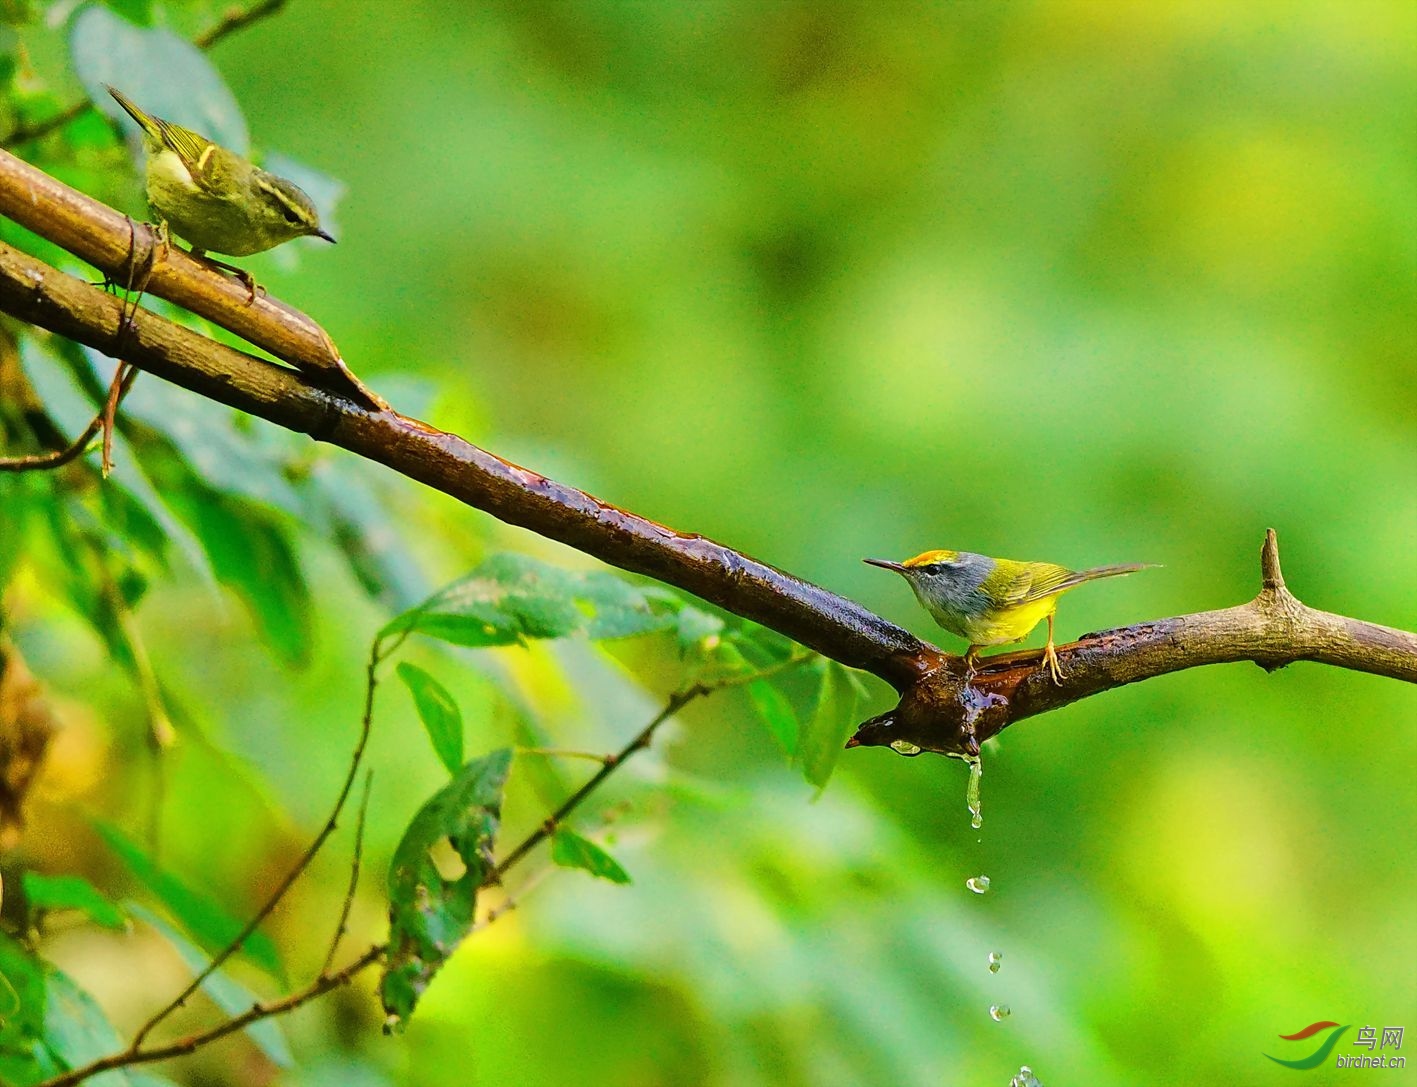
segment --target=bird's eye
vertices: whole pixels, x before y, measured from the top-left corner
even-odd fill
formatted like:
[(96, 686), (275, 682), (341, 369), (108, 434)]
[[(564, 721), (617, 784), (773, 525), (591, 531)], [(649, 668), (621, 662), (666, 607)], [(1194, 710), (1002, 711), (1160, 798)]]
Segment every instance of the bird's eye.
[(292, 208), (282, 205), (283, 214), (287, 222), (293, 225), (300, 225), (301, 220), (298, 214)]

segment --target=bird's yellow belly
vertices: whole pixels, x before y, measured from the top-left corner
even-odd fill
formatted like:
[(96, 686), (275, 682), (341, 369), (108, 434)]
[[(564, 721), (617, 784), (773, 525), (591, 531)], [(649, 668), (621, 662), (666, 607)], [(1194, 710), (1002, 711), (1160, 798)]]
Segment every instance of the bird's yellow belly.
[(1056, 595), (985, 615), (968, 617), (964, 624), (964, 635), (974, 646), (995, 646), (1022, 640), (1042, 621), (1055, 612), (1057, 604)]
[(203, 189), (196, 184), (180, 158), (169, 150), (150, 156), (146, 177), (146, 194), (152, 210), (168, 223), (173, 233), (198, 249), (234, 256), (243, 256), (266, 247), (262, 245), (252, 246), (249, 220), (238, 204)]

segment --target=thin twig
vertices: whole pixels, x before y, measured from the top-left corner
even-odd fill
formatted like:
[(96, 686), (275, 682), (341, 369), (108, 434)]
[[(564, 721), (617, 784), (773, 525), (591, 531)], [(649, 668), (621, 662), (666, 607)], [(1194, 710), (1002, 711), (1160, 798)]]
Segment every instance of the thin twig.
[(365, 783), (357, 820), (349, 884), (343, 902), (338, 922), (326, 956), (320, 971), (321, 976), (328, 973), (347, 929), (347, 925), (358, 886), (363, 848), (363, 842), (372, 778), (372, 769), (366, 772)]
[(811, 658), (811, 654), (794, 654), (783, 661), (751, 673), (726, 677), (708, 682), (698, 682), (671, 695), (662, 710), (618, 753), (602, 757), (603, 766), (488, 873), (482, 885), (487, 886), (498, 884), (507, 871), (520, 861), (534, 848), (553, 834), (569, 815), (633, 754), (649, 746), (656, 730), (693, 700), (722, 690), (743, 685), (769, 677), (796, 666)]
[(131, 1049), (115, 1053), (45, 1081), (35, 1087), (72, 1087), (97, 1074), (117, 1068), (149, 1063), (189, 1054), (201, 1047), (264, 1019), (289, 1012), (329, 991), (347, 983), (356, 975), (381, 958), (386, 950), (385, 945), (374, 945), (349, 964), (333, 974), (323, 973), (309, 985), (298, 992), (277, 1000), (256, 1003), (246, 1011), (213, 1027), (192, 1033), (165, 1044), (147, 1049)]
[(604, 764), (614, 756), (596, 752), (554, 748), (518, 747), (516, 751), (517, 756), (576, 759), (592, 761)]
[(193, 39), (193, 44), (202, 49), (208, 49), (232, 33), (262, 19), (278, 12), (284, 7), (286, 0), (264, 0), (245, 10), (237, 9), (232, 10), (220, 21), (204, 32)]
[[(75, 460), (85, 452), (93, 438), (103, 425), (107, 409), (105, 408), (95, 415), (83, 432), (63, 449), (46, 453), (11, 457), (0, 457), (0, 472), (19, 472), (57, 469)], [(130, 367), (117, 387), (117, 403), (121, 401), (131, 387), (140, 371)], [(118, 373), (122, 373), (125, 364), (121, 364), (115, 374), (115, 382)]]
[[(274, 907), (332, 830), (352, 785), (370, 731), (378, 664), (389, 657), (408, 637), (412, 628), (406, 628), (390, 639), (388, 647), (376, 638), (366, 670), (366, 688), (363, 725), (356, 753), (330, 822), (262, 911), (246, 927), (195, 980), (194, 984), (147, 1022), (128, 1048), (42, 1083), (36, 1087), (70, 1087), (104, 1071), (186, 1055), (257, 1020), (288, 1011), (341, 984), (384, 955), (388, 945), (376, 945), (339, 972), (330, 975), (328, 966), (346, 921), (357, 883), (367, 791), (362, 801), (359, 828), (356, 833), (356, 864), (331, 953), (317, 978), (300, 992), (276, 1001), (258, 1003), (242, 1015), (160, 1046), (144, 1049), (141, 1044), (149, 1031), (181, 1005), (212, 972), (225, 961)], [(812, 654), (798, 653), (760, 671), (694, 684), (670, 696), (663, 709), (617, 754), (605, 756), (603, 767), (488, 874), (483, 887), (496, 883), (520, 862), (635, 752), (648, 746), (656, 730), (680, 709), (697, 698), (774, 675), (811, 659)], [(514, 909), (552, 870), (547, 869), (489, 912), (471, 930), (481, 931)]]
[(327, 839), (334, 831), (354, 783), (372, 728), (372, 714), (377, 681), (377, 667), (384, 658), (381, 639), (374, 639), (366, 669), (365, 701), (359, 735), (347, 774), (327, 822), (264, 904), (250, 919), (242, 929), (189, 984), (180, 994), (151, 1017), (136, 1034), (127, 1052), (136, 1054), (141, 1051), (142, 1043), (153, 1029), (179, 1008), (200, 988), (201, 984), (238, 951), (244, 942), (275, 909), (298, 877), (305, 871)]
[[(18, 124), (0, 140), (0, 147), (9, 148), (42, 138), (60, 129), (95, 108), (91, 100), (85, 99), (73, 103), (56, 114), (42, 121)], [(262, 0), (248, 9), (232, 11), (206, 31), (194, 38), (192, 43), (206, 50), (230, 34), (279, 11), (287, 0)]]

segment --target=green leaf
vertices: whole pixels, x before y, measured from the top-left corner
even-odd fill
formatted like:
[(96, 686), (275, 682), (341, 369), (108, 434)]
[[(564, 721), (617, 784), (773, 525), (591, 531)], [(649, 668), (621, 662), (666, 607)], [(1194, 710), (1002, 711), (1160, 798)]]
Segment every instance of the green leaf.
[(120, 930), (125, 927), (122, 912), (85, 879), (74, 875), (46, 876), (30, 870), (22, 874), (23, 893), (31, 908), (39, 910), (76, 909), (86, 914), (98, 924), (111, 929)]
[(593, 639), (616, 638), (666, 629), (673, 624), (677, 602), (669, 605), (663, 593), (647, 593), (604, 571), (567, 571), (525, 556), (506, 554), (491, 557), (468, 576), (439, 591), (422, 604), (395, 618), (381, 631), (380, 638), (411, 630), (459, 645), (478, 647), (517, 644), (527, 639), (567, 637), (579, 633)]
[(789, 758), (798, 753), (800, 727), (797, 715), (786, 695), (769, 680), (761, 679), (748, 684), (747, 693), (757, 713)]
[[(144, 851), (114, 827), (106, 823), (95, 822), (96, 830), (136, 877), (152, 892), (186, 931), (208, 952), (216, 952), (227, 946), (244, 924), (232, 916), (210, 899), (189, 888), (176, 877), (158, 867)], [(268, 936), (258, 931), (248, 936), (241, 949), (252, 962), (279, 981), (284, 982), (284, 973), (275, 945)]]
[(46, 993), (44, 981), (45, 964), (11, 936), (0, 931), (0, 1082), (22, 1084), (35, 1083), (61, 1069), (49, 1056), (43, 1045)]
[[(401, 1029), (435, 973), (469, 933), (474, 921), (478, 892), (493, 868), (492, 849), (499, 824), (502, 796), (512, 757), (511, 749), (501, 749), (467, 763), (449, 784), (427, 801), (409, 825), (393, 856), (389, 877), (391, 932), (385, 970), (381, 982), (381, 999), (387, 1015), (386, 1029)], [(464, 870), (454, 878), (443, 878), (433, 852), (444, 840), (451, 845)]]
[(856, 725), (857, 693), (858, 688), (845, 668), (836, 662), (827, 661), (823, 670), (815, 712), (801, 735), (798, 752), (803, 773), (807, 780), (822, 789), (830, 778), (847, 739)]
[[(123, 1042), (95, 1000), (62, 972), (46, 963), (44, 970), (45, 998), (44, 1045), (55, 1058), (71, 1069), (122, 1050)], [(116, 1069), (85, 1080), (92, 1087), (131, 1087), (132, 1081), (126, 1070)]]
[(102, 7), (90, 6), (81, 11), (72, 22), (69, 43), (74, 69), (79, 81), (101, 112), (125, 125), (125, 130), (137, 133), (137, 126), (107, 93), (102, 84), (113, 84), (146, 111), (192, 130), (242, 155), (249, 154), (249, 138), (246, 123), (236, 99), (209, 58), (193, 44), (170, 30), (140, 28)]
[(627, 884), (631, 882), (630, 876), (611, 855), (595, 843), (565, 828), (558, 828), (553, 835), (551, 851), (553, 862), (562, 867), (583, 869), (595, 876), (620, 884)]
[[(256, 994), (230, 976), (223, 968), (207, 976), (200, 987), (228, 1016), (236, 1016), (250, 1009), (258, 999)], [(206, 968), (208, 956), (162, 918), (138, 903), (129, 902), (124, 904), (127, 911), (159, 932), (172, 944), (194, 976)], [(277, 1067), (292, 1067), (294, 1060), (279, 1024), (274, 1018), (266, 1018), (250, 1024), (243, 1030)]]
[(438, 756), (450, 773), (456, 774), (463, 763), (463, 724), (460, 711), (451, 694), (428, 672), (408, 662), (400, 662), (396, 672), (411, 692), (416, 708)]

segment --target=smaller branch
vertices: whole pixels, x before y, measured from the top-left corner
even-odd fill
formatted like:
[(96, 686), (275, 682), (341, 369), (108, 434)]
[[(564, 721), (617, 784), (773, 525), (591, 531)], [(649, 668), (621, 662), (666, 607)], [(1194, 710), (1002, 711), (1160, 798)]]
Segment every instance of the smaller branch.
[(381, 640), (375, 639), (366, 667), (365, 700), (359, 735), (347, 774), (327, 822), (264, 904), (250, 919), (242, 929), (208, 964), (181, 993), (150, 1018), (137, 1032), (127, 1052), (135, 1054), (141, 1051), (142, 1043), (154, 1028), (186, 1003), (207, 979), (238, 951), (245, 941), (276, 908), (295, 881), (308, 867), (325, 842), (334, 831), (354, 783), (372, 730), (372, 717), (378, 666), (384, 658)]
[(616, 757), (612, 754), (554, 748), (543, 748), (527, 747), (516, 749), (516, 755), (523, 756), (554, 758), (577, 759), (592, 761), (603, 764), (608, 763)]
[[(262, 0), (248, 9), (233, 9), (221, 20), (192, 40), (199, 49), (206, 50), (229, 35), (279, 11), (287, 0)], [(60, 129), (95, 108), (91, 100), (84, 99), (73, 103), (56, 114), (42, 121), (18, 124), (0, 140), (0, 147), (7, 149), (42, 138)]]
[(696, 684), (670, 696), (662, 710), (618, 753), (606, 759), (603, 766), (534, 831), (530, 834), (487, 874), (482, 886), (497, 885), (507, 871), (518, 863), (534, 848), (553, 834), (560, 824), (621, 765), (636, 752), (648, 746), (658, 728), (687, 704), (712, 692), (715, 688), (701, 684)]
[(113, 1069), (154, 1062), (190, 1054), (199, 1048), (263, 1019), (289, 1012), (330, 991), (349, 982), (352, 978), (382, 957), (386, 949), (384, 945), (375, 945), (349, 964), (333, 974), (323, 973), (303, 990), (277, 1000), (258, 1002), (245, 1012), (208, 1029), (195, 1032), (165, 1044), (145, 1049), (131, 1049), (115, 1053), (45, 1081), (35, 1087), (72, 1087), (91, 1077)]
[[(103, 426), (108, 410), (106, 405), (91, 421), (81, 434), (61, 450), (39, 454), (11, 457), (0, 457), (0, 472), (19, 472), (56, 469), (72, 462), (85, 452), (93, 438)], [(110, 397), (114, 404), (114, 410), (128, 392), (140, 371), (130, 366), (125, 374), (123, 368), (126, 364), (121, 363), (114, 379), (117, 384), (116, 398)], [(123, 375), (121, 381), (117, 380), (119, 373)]]
[(238, 8), (230, 10), (223, 19), (193, 39), (193, 44), (205, 51), (229, 35), (278, 12), (285, 6), (286, 0), (262, 0), (249, 8), (244, 10)]
[(692, 701), (721, 690), (740, 686), (781, 673), (810, 659), (813, 654), (795, 653), (779, 663), (750, 673), (707, 682), (698, 682), (671, 695), (662, 710), (619, 752), (599, 758), (604, 764), (592, 777), (489, 872), (481, 886), (497, 885), (507, 871), (522, 860), (530, 851), (553, 834), (569, 815), (633, 754), (649, 746), (657, 729)]
[(343, 937), (347, 931), (347, 925), (358, 886), (363, 848), (363, 843), (372, 778), (372, 769), (366, 772), (365, 783), (357, 820), (350, 878), (335, 931), (325, 959), (320, 971), (321, 977), (329, 972)]

